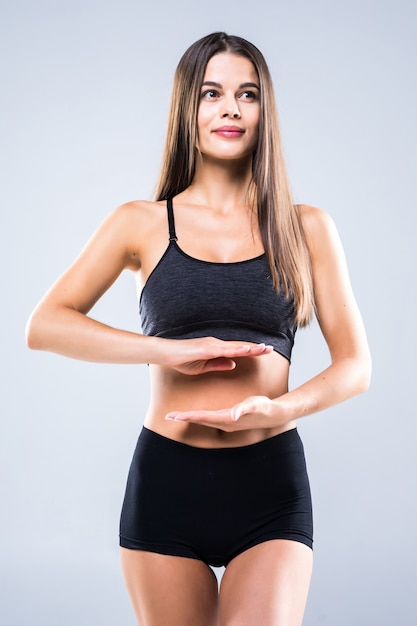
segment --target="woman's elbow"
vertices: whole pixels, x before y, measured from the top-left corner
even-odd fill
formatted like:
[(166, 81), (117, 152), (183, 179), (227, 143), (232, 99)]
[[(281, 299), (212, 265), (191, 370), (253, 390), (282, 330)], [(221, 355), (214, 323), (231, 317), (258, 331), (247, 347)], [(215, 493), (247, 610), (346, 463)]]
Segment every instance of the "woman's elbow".
[(43, 340), (45, 333), (43, 329), (44, 328), (44, 324), (41, 316), (36, 309), (35, 309), (28, 319), (25, 330), (25, 334), (26, 344), (29, 349), (34, 350), (43, 350)]
[(372, 360), (369, 352), (360, 358), (357, 364), (357, 376), (356, 380), (357, 392), (359, 394), (366, 392), (369, 388), (371, 382), (372, 366)]

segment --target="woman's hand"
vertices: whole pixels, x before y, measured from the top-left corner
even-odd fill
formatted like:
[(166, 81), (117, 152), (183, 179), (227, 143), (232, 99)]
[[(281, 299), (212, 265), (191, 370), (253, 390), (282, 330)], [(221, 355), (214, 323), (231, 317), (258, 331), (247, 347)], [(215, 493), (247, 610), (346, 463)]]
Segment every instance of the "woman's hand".
[[(199, 339), (173, 340), (164, 340), (163, 364), (171, 367), (181, 373), (188, 375), (198, 375), (218, 371), (230, 371), (236, 367), (236, 358), (247, 357), (257, 357), (272, 352), (273, 347), (263, 344), (250, 344), (239, 341), (224, 341), (211, 337), (206, 337)], [(167, 346), (167, 341), (169, 342), (169, 350)]]
[(271, 428), (280, 425), (279, 420), (279, 407), (276, 401), (274, 401), (265, 396), (251, 396), (230, 408), (219, 410), (206, 410), (183, 412), (170, 412), (165, 417), (166, 420), (184, 423), (187, 422), (218, 429), (227, 432), (231, 432), (257, 428)]

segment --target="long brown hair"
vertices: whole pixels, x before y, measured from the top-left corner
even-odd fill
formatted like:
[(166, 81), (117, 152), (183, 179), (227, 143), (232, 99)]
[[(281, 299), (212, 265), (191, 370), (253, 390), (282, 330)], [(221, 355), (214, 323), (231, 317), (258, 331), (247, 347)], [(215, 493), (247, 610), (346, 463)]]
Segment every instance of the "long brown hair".
[(260, 99), (261, 107), (258, 143), (253, 155), (252, 172), (254, 195), (257, 207), (259, 227), (274, 286), (278, 290), (283, 286), (286, 295), (292, 294), (294, 298), (297, 324), (304, 327), (310, 321), (314, 305), (314, 299), (310, 259), (298, 209), (293, 203), (284, 161), (273, 84), (267, 64), (261, 52), (247, 40), (221, 32), (217, 32), (204, 37), (190, 46), (181, 58), (175, 74), (167, 134), (156, 199), (163, 200), (181, 193), (192, 183), (196, 169), (197, 149), (197, 116), (200, 98), (200, 91), (208, 61), (216, 54), (227, 52), (245, 57), (252, 62), (260, 81)]

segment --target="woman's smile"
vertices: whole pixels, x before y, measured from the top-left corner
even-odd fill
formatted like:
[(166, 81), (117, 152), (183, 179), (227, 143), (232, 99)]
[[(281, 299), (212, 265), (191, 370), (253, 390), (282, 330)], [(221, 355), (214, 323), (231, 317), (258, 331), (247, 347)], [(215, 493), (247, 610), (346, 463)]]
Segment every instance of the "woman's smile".
[(237, 126), (222, 126), (212, 131), (215, 133), (220, 136), (227, 138), (237, 138), (241, 137), (244, 133), (245, 131), (241, 128)]

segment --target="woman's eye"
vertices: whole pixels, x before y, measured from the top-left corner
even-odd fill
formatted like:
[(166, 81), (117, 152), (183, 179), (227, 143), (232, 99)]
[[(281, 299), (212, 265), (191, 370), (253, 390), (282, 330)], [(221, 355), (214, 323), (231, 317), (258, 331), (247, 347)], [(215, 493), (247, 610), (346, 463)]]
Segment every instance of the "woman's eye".
[(202, 98), (204, 98), (208, 100), (215, 99), (218, 95), (217, 91), (213, 90), (208, 90), (202, 93)]
[(257, 98), (257, 94), (255, 92), (251, 91), (245, 91), (240, 94), (240, 98), (244, 100), (254, 100)]

